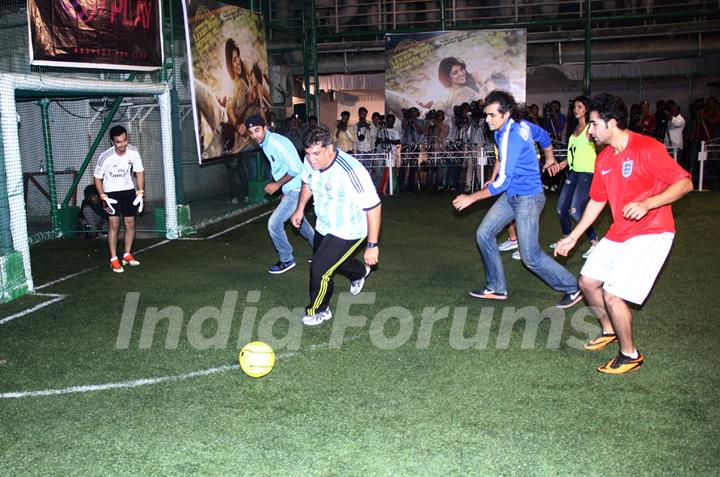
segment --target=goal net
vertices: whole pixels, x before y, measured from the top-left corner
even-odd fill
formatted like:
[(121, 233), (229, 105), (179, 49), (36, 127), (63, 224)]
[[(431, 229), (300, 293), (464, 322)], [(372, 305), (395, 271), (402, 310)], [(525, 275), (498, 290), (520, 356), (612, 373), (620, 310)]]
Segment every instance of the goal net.
[[(173, 163), (169, 89), (167, 84), (52, 77), (45, 75), (0, 73), (0, 130), (5, 181), (0, 184), (0, 235), (2, 242), (0, 253), (0, 301), (7, 301), (33, 290), (29, 245), (33, 240), (48, 236), (54, 237), (81, 232), (100, 232), (92, 228), (78, 231), (78, 216), (86, 188), (92, 184), (92, 173), (98, 154), (110, 146), (106, 135), (99, 134), (115, 123), (126, 126), (131, 143), (137, 145), (143, 158), (147, 179), (145, 189), (148, 197), (164, 197), (161, 231), (169, 238), (179, 237)], [(157, 231), (156, 221), (150, 221), (147, 229)]]

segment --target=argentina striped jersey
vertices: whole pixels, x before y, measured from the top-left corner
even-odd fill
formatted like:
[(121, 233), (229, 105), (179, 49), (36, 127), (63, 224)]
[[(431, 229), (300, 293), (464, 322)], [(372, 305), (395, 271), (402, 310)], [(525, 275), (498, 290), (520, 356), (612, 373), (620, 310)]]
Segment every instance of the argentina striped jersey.
[(367, 236), (367, 216), (366, 211), (376, 207), (381, 203), (369, 174), (362, 164), (353, 157), (342, 151), (336, 149), (336, 156), (328, 167), (323, 170), (315, 170), (304, 160), (303, 167), (302, 180), (309, 186), (313, 193), (315, 214), (317, 218), (315, 226), (316, 231), (324, 235), (331, 234), (345, 240), (353, 240), (362, 238)]

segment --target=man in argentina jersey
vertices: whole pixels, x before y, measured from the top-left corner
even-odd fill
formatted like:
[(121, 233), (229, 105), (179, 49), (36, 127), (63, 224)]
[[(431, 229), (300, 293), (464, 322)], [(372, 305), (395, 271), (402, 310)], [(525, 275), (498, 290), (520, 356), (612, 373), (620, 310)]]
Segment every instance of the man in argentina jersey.
[[(141, 264), (132, 256), (131, 251), (135, 235), (135, 217), (137, 213), (142, 212), (144, 201), (144, 169), (140, 155), (136, 147), (128, 143), (127, 130), (122, 126), (117, 125), (110, 129), (109, 135), (113, 146), (100, 155), (94, 171), (94, 182), (101, 199), (103, 206), (109, 217), (108, 243), (110, 252), (110, 267), (113, 272), (120, 273), (124, 271), (122, 265), (137, 266)], [(124, 241), (124, 254), (120, 260), (117, 255), (117, 243), (120, 221), (122, 215), (125, 230)], [(137, 191), (132, 178), (134, 172), (137, 176)]]
[[(297, 208), (291, 219), (295, 227), (300, 227), (304, 217), (304, 209), (310, 198), (314, 198), (314, 208), (317, 219), (315, 226), (314, 252), (310, 276), (310, 303), (306, 309), (306, 316), (302, 319), (305, 325), (317, 325), (333, 317), (329, 305), (333, 290), (333, 279), (336, 271), (351, 279), (350, 293), (356, 295), (361, 292), (366, 278), (379, 260), (379, 236), (381, 220), (381, 206), (379, 197), (368, 172), (354, 157), (334, 147), (331, 134), (326, 127), (320, 126), (307, 131), (303, 138), (306, 155), (302, 175), (303, 184)], [(362, 245), (368, 239), (364, 253), (364, 263), (352, 257)]]
[(541, 250), (539, 243), (539, 219), (545, 203), (536, 151), (530, 128), (525, 122), (515, 122), (512, 118), (516, 103), (512, 95), (506, 92), (495, 90), (489, 94), (485, 101), (486, 120), (491, 130), (495, 131), (495, 140), (499, 147), (500, 170), (494, 182), (472, 194), (463, 194), (454, 199), (453, 206), (459, 211), (480, 200), (495, 196), (499, 196), (484, 218), (477, 230), (476, 237), (486, 272), (486, 287), (471, 291), (470, 295), (477, 298), (493, 300), (507, 300), (507, 292), (504, 271), (496, 238), (497, 234), (511, 221), (515, 220), (521, 259), (527, 267), (552, 288), (563, 293), (561, 300), (555, 306), (559, 308), (568, 308), (581, 301), (582, 297), (575, 276)]

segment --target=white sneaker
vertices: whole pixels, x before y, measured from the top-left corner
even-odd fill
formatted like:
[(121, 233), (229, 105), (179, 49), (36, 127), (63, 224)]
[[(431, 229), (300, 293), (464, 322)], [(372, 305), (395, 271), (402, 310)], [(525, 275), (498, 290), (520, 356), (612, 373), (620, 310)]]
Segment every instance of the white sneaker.
[(372, 270), (369, 266), (365, 265), (366, 273), (364, 277), (360, 279), (351, 282), (350, 293), (353, 295), (357, 295), (363, 290), (365, 280)]
[(517, 260), (521, 260), (520, 250), (516, 250), (512, 255), (512, 259)]
[(309, 326), (313, 326), (321, 324), (323, 322), (332, 318), (332, 314), (329, 308), (325, 310), (318, 312), (313, 315), (306, 315), (302, 320), (302, 324)]
[(593, 245), (584, 253), (583, 253), (582, 257), (583, 259), (587, 259), (591, 254), (595, 248), (597, 246)]
[(513, 250), (518, 248), (518, 244), (517, 240), (512, 240), (508, 239), (500, 244), (498, 246), (499, 251), (503, 252)]

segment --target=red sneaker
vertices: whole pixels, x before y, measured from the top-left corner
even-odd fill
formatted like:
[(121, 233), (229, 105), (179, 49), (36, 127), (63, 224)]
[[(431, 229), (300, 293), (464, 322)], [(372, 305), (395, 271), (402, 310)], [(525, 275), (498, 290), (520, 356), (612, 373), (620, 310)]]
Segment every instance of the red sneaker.
[(139, 266), (140, 262), (135, 259), (130, 253), (124, 253), (122, 260), (122, 265)]
[(110, 260), (110, 266), (112, 271), (118, 273), (123, 273), (124, 271), (119, 259), (116, 257)]

